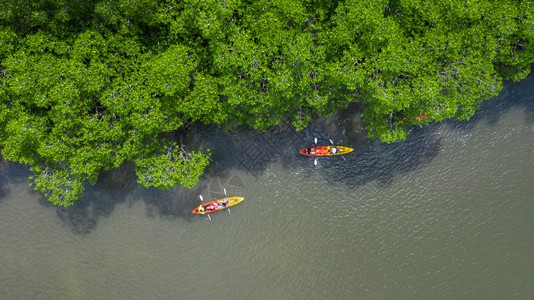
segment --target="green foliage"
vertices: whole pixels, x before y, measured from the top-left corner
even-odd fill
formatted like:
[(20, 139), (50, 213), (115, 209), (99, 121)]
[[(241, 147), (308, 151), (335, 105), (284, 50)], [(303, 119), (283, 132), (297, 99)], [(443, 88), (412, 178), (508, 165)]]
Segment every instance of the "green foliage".
[(209, 163), (208, 158), (200, 152), (192, 152), (188, 153), (179, 147), (174, 143), (170, 143), (170, 145), (163, 154), (152, 153), (151, 156), (143, 156), (136, 159), (138, 180), (139, 183), (146, 187), (153, 186), (162, 189), (170, 188), (178, 184), (190, 188), (194, 186), (198, 180), (199, 176), (202, 175), (204, 169)]
[(112, 0), (73, 1), (55, 0), (20, 1), (5, 0), (0, 15), (0, 145), (4, 159), (31, 165), (34, 185), (56, 204), (69, 205), (82, 194), (85, 182), (95, 183), (100, 171), (117, 167), (126, 160), (135, 160), (140, 184), (165, 188), (175, 185), (193, 186), (207, 164), (209, 152), (188, 151), (172, 142), (172, 137), (183, 125), (194, 121), (231, 127), (244, 123), (261, 130), (287, 119), (300, 131), (315, 116), (327, 116), (352, 102), (362, 102), (369, 137), (388, 142), (406, 138), (412, 124), (425, 124), (450, 118), (469, 119), (483, 100), (493, 97), (500, 91), (502, 79), (520, 80), (527, 76), (534, 58), (534, 6), (531, 1), (478, 1), (446, 0), (431, 2), (421, 0), (345, 1), (302, 0), (284, 1)]
[[(404, 138), (407, 132), (404, 124), (399, 124), (400, 117), (413, 120), (420, 115), (425, 115), (427, 121), (438, 121), (452, 117), (468, 120), (482, 100), (495, 96), (501, 89), (502, 77), (517, 80), (524, 78), (529, 70), (529, 65), (534, 59), (532, 45), (518, 47), (520, 39), (516, 38), (518, 34), (532, 29), (532, 7), (525, 7), (523, 12), (518, 11), (519, 5), (514, 1), (501, 1), (497, 2), (483, 1), (471, 2), (449, 0), (431, 4), (426, 1), (407, 0), (403, 1), (374, 1), (370, 4), (358, 1), (348, 1), (337, 8), (335, 32), (332, 41), (343, 57), (337, 67), (351, 85), (352, 90), (358, 88), (364, 92), (366, 105), (364, 115), (370, 137), (377, 137), (388, 142)], [(532, 42), (531, 35), (523, 43)], [(522, 61), (514, 57), (526, 57)], [(507, 52), (506, 58), (500, 56)], [(525, 21), (517, 22), (522, 17)]]

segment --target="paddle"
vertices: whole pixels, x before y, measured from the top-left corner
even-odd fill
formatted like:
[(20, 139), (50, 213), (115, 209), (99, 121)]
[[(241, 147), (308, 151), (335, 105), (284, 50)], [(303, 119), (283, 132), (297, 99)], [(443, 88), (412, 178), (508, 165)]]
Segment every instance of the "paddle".
[[(315, 136), (314, 141), (315, 146), (317, 146), (317, 139)], [(315, 158), (314, 161), (314, 166), (316, 166), (318, 161), (317, 162), (317, 158)]]
[[(202, 195), (199, 195), (199, 197), (202, 203), (203, 201), (204, 203), (203, 196)], [(211, 222), (211, 218), (209, 214), (206, 214), (208, 217)]]
[[(225, 197), (225, 199), (227, 195), (226, 190), (224, 187), (223, 189)], [(228, 211), (231, 216), (230, 207), (228, 205), (228, 207)], [(228, 199), (227, 201), (227, 206), (228, 204), (229, 205)]]

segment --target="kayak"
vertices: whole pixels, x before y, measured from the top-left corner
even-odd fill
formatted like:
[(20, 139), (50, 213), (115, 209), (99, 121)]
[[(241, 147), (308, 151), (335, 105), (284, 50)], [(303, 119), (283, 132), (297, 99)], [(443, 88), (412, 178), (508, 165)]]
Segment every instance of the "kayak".
[(341, 146), (314, 146), (312, 147), (307, 147), (300, 150), (299, 153), (300, 153), (307, 156), (323, 156), (340, 155), (349, 153), (353, 151), (354, 149), (349, 147)]
[(230, 207), (239, 203), (244, 200), (244, 197), (227, 197), (225, 198), (205, 203), (203, 203), (197, 207), (191, 212), (194, 214), (205, 214), (225, 209), (226, 208)]

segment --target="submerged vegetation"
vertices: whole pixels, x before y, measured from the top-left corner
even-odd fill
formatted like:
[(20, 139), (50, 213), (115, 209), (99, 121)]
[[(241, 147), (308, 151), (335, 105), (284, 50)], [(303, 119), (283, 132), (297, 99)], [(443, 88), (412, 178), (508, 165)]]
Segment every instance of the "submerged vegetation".
[(313, 116), (327, 116), (353, 102), (362, 103), (368, 136), (390, 142), (405, 138), (412, 123), (424, 124), (449, 118), (469, 119), (482, 101), (498, 95), (503, 79), (520, 80), (527, 76), (534, 58), (534, 5), (532, 1), (396, 0), (367, 1), (299, 0), (270, 1), (210, 0), (3, 0), (0, 15), (0, 145), (3, 157), (7, 160), (30, 165), (34, 174), (32, 183), (53, 203), (67, 207), (82, 195), (84, 181), (95, 183), (100, 171), (117, 167), (127, 160), (135, 160), (139, 183), (165, 189), (178, 184), (192, 188), (208, 163), (209, 151), (187, 149), (177, 142), (175, 132), (191, 121), (230, 128), (244, 123), (260, 131), (287, 119), (300, 131)]

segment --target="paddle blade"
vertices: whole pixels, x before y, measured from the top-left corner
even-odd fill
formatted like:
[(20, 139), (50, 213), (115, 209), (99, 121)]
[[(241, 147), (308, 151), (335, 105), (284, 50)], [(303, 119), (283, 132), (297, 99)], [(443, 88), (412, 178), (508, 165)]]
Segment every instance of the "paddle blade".
[(317, 138), (315, 138), (314, 141), (315, 144), (317, 144)]
[(227, 195), (226, 189), (224, 188), (223, 187), (224, 195)]
[(332, 139), (329, 139), (330, 143), (333, 145), (334, 144)]
[(202, 203), (203, 201), (203, 196), (201, 195), (199, 195), (199, 198)]
[(314, 164), (316, 167), (317, 163), (317, 159), (314, 160)]

